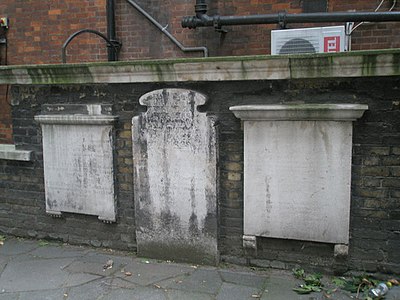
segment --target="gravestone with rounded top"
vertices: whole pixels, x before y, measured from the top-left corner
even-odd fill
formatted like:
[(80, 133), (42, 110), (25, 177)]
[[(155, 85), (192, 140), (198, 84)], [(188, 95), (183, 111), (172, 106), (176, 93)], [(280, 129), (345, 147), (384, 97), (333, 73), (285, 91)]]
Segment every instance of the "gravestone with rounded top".
[(133, 118), (133, 141), (134, 177), (136, 231), (138, 251), (139, 255), (156, 258), (214, 264), (218, 262), (217, 239), (217, 170), (217, 139), (215, 123), (213, 119), (198, 111), (198, 106), (205, 104), (207, 98), (199, 93), (184, 89), (162, 89), (145, 94), (140, 99), (140, 104), (147, 106), (147, 111), (141, 115)]

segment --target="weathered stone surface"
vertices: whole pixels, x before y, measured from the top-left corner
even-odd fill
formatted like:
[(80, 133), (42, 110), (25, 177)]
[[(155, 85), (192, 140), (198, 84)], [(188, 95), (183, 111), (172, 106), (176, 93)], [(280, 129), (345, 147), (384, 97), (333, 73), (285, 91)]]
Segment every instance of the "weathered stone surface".
[(133, 154), (135, 171), (135, 198), (136, 234), (139, 254), (144, 256), (202, 263), (214, 263), (218, 262), (217, 237), (217, 139), (215, 125), (213, 120), (197, 110), (198, 106), (206, 103), (206, 97), (194, 91), (177, 89), (155, 90), (141, 97), (140, 103), (148, 107), (147, 112), (133, 119)]
[(258, 106), (241, 106), (231, 108), (237, 117), (243, 118), (245, 147), (244, 160), (244, 234), (265, 237), (347, 244), (349, 239), (351, 163), (352, 143), (352, 120), (361, 116), (367, 105), (260, 105)]
[(249, 300), (262, 297), (260, 296), (262, 291), (262, 290), (252, 287), (236, 285), (228, 283), (223, 283), (223, 284), (216, 298), (218, 300), (225, 300), (229, 299), (234, 300), (245, 300), (245, 299)]
[(62, 287), (68, 276), (66, 272), (62, 270), (62, 267), (69, 264), (74, 260), (71, 258), (63, 258), (61, 259), (49, 259), (14, 261), (9, 262), (1, 275), (0, 282), (0, 290), (5, 290), (6, 292), (29, 291), (58, 288)]
[[(59, 215), (63, 212), (67, 212), (96, 215), (102, 220), (113, 222), (116, 220), (115, 211), (113, 149), (113, 123), (117, 117), (102, 114), (102, 105), (87, 105), (87, 114), (68, 114), (69, 105), (58, 105), (57, 109), (48, 105), (45, 111), (49, 113), (36, 116), (36, 120), (41, 123), (43, 134), (43, 149), (46, 203), (46, 212), (55, 215)], [(76, 112), (77, 106), (73, 105), (71, 111)], [(65, 113), (60, 116), (59, 111), (63, 111)]]

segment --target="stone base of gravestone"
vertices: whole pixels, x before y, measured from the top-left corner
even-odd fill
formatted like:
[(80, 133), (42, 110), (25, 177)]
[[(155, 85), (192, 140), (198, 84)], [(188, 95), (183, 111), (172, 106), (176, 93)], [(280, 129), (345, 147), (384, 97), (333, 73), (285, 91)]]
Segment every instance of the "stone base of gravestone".
[(197, 110), (198, 106), (205, 104), (206, 99), (203, 95), (193, 91), (181, 89), (166, 89), (153, 91), (139, 98), (141, 104), (147, 106), (147, 112), (133, 119), (133, 149), (136, 231), (138, 254), (142, 256), (199, 263), (214, 264), (218, 262), (217, 233), (217, 143), (216, 127), (213, 120)]
[(111, 105), (59, 105), (44, 105), (42, 114), (34, 117), (42, 126), (46, 209), (47, 213), (54, 216), (59, 216), (64, 212), (95, 215), (104, 222), (116, 222), (114, 187), (113, 142), (113, 124), (118, 117), (111, 115)]

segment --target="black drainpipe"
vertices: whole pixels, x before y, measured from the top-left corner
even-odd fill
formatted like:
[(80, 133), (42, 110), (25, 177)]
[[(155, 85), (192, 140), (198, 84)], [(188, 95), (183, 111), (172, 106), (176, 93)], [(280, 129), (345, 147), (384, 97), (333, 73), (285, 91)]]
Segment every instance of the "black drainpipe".
[(400, 12), (345, 12), (323, 13), (310, 13), (288, 14), (285, 11), (277, 14), (269, 14), (242, 16), (222, 16), (218, 15), (210, 16), (206, 14), (207, 10), (207, 5), (204, 0), (196, 0), (195, 9), (196, 16), (187, 16), (183, 18), (181, 23), (183, 28), (192, 28), (212, 26), (218, 30), (223, 26), (263, 24), (279, 24), (281, 28), (285, 28), (287, 23), (319, 23), (342, 22), (360, 22), (364, 21), (375, 22), (379, 22), (400, 21)]
[(108, 45), (108, 61), (116, 61), (117, 59), (117, 54), (114, 48), (118, 48), (122, 45), (116, 40), (115, 13), (115, 5), (114, 0), (107, 0), (106, 6), (107, 18), (107, 34), (108, 40), (115, 46), (112, 46)]

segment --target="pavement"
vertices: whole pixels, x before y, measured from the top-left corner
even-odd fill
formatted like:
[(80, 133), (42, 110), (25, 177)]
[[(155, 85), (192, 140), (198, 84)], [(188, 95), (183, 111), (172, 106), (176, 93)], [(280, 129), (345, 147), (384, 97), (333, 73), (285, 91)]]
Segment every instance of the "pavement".
[[(296, 294), (292, 289), (303, 282), (294, 277), (292, 272), (273, 269), (257, 269), (225, 264), (219, 267), (202, 266), (139, 258), (133, 253), (121, 252), (103, 249), (67, 245), (42, 241), (7, 237), (4, 242), (0, 240), (0, 300), (51, 300), (55, 299), (70, 300), (74, 299), (85, 300), (97, 299), (102, 300), (110, 299), (117, 300), (187, 299), (192, 300), (214, 299), (218, 300), (273, 299), (355, 299), (356, 295), (330, 286), (331, 278), (327, 276), (322, 277), (325, 284), (324, 291), (303, 295)], [(391, 288), (385, 299), (400, 299), (400, 286)]]

